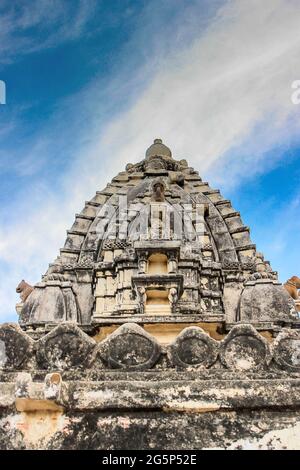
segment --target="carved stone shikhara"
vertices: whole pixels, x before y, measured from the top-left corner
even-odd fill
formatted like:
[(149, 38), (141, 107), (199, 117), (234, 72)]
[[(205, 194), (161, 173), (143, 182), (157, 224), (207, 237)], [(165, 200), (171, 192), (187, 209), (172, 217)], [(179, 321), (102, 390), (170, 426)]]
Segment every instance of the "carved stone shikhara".
[(0, 326), (0, 448), (105, 449), (162, 448), (166, 449), (225, 448), (300, 448), (300, 324), (295, 302), (277, 280), (277, 274), (250, 240), (248, 227), (243, 224), (240, 215), (218, 191), (211, 188), (185, 160), (174, 160), (170, 149), (157, 138), (147, 151), (145, 159), (137, 164), (129, 164), (77, 214), (60, 254), (33, 290), (27, 289), (18, 308), (20, 325), (4, 324)]

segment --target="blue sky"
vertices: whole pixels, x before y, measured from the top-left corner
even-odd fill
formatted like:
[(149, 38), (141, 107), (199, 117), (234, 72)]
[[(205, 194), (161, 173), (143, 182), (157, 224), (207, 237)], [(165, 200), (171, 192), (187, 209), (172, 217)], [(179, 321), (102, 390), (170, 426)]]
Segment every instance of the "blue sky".
[(299, 274), (300, 254), (298, 247), (300, 196), (299, 186), (300, 164), (299, 124), (300, 106), (291, 103), (292, 82), (300, 79), (300, 5), (296, 0), (188, 0), (141, 0), (137, 1), (121, 0), (30, 0), (26, 2), (15, 0), (2, 0), (0, 4), (0, 79), (6, 82), (8, 102), (0, 107), (0, 320), (15, 321), (16, 286), (23, 277), (31, 283), (37, 282), (49, 263), (56, 257), (74, 217), (88, 199), (129, 162), (142, 160), (145, 150), (155, 137), (162, 137), (177, 158), (186, 158), (213, 187), (220, 188), (225, 198), (230, 198), (251, 230), (252, 239), (284, 280), (291, 275)]

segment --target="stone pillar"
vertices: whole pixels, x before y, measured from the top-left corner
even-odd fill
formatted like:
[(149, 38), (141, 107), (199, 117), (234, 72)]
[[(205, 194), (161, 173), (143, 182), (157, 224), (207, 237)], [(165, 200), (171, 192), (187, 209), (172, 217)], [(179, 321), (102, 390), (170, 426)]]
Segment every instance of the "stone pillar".
[(95, 314), (98, 315), (103, 315), (104, 311), (104, 299), (106, 292), (106, 279), (103, 272), (98, 272), (96, 276), (97, 280), (96, 288), (95, 291), (96, 303)]
[(177, 261), (175, 255), (171, 254), (168, 259), (168, 273), (176, 273), (177, 271)]

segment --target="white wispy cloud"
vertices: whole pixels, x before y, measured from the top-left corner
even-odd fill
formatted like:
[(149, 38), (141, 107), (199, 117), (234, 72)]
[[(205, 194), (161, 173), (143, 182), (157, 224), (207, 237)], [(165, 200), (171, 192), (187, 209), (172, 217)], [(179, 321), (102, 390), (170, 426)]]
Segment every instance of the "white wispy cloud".
[(28, 3), (21, 0), (2, 0), (0, 7), (0, 62), (9, 62), (18, 55), (27, 54), (43, 49), (59, 45), (63, 42), (78, 38), (84, 32), (88, 22), (92, 19), (96, 6), (96, 0), (72, 0), (72, 2), (68, 2), (61, 0), (32, 0)]
[[(232, 148), (239, 150), (244, 159), (243, 168), (251, 173), (264, 165), (262, 155), (269, 149), (295, 135), (299, 128), (299, 110), (291, 102), (291, 83), (297, 76), (297, 58), (300, 52), (300, 32), (299, 28), (300, 12), (297, 2), (277, 0), (260, 2), (255, 0), (247, 1), (228, 1), (206, 32), (186, 50), (180, 52), (159, 72), (131, 110), (127, 111), (116, 121), (112, 122), (106, 133), (106, 143), (121, 149), (123, 159), (142, 151), (145, 141), (151, 140), (152, 136), (160, 135), (171, 144), (176, 154), (189, 156), (191, 161), (205, 172)], [(254, 136), (259, 127), (259, 142)], [(253, 150), (257, 160), (253, 166)], [(236, 166), (239, 163), (236, 151)]]
[[(82, 138), (69, 169), (63, 176), (60, 196), (55, 196), (48, 187), (41, 196), (34, 195), (35, 204), (18, 204), (19, 216), (0, 229), (0, 255), (7, 268), (7, 275), (0, 283), (0, 315), (4, 316), (12, 307), (15, 299), (6, 300), (21, 277), (35, 282), (37, 276), (55, 256), (62, 243), (64, 232), (72, 223), (72, 214), (80, 210), (84, 200), (89, 197), (128, 162), (143, 158), (145, 148), (156, 137), (162, 137), (172, 149), (175, 157), (186, 158), (203, 174), (216, 173), (223, 186), (236, 184), (277, 163), (266, 158), (269, 151), (280, 145), (284, 148), (297, 140), (299, 132), (299, 110), (290, 100), (292, 81), (298, 78), (297, 63), (300, 52), (300, 11), (298, 2), (290, 0), (233, 0), (225, 2), (208, 24), (194, 19), (202, 12), (203, 2), (195, 2), (186, 22), (180, 23), (180, 18), (163, 30), (163, 23), (158, 26), (151, 21), (153, 35), (158, 35), (151, 53), (138, 51), (145, 60), (142, 68), (125, 77), (116, 72), (115, 81), (98, 93), (101, 82), (94, 82), (82, 95), (86, 113), (92, 115), (90, 129), (81, 129)], [(135, 47), (146, 47), (147, 37), (143, 36), (143, 29), (149, 34), (149, 28), (144, 28), (146, 18), (141, 16), (141, 27), (132, 39), (140, 38)], [(111, 119), (100, 111), (103, 96), (113, 111)], [(130, 96), (128, 107), (124, 107), (123, 93)], [(183, 30), (189, 28), (188, 41)], [(118, 106), (123, 110), (119, 114), (115, 110)], [(135, 92), (129, 90), (134, 84)], [(158, 48), (161, 39), (162, 51)], [(28, 212), (24, 215), (24, 205)]]

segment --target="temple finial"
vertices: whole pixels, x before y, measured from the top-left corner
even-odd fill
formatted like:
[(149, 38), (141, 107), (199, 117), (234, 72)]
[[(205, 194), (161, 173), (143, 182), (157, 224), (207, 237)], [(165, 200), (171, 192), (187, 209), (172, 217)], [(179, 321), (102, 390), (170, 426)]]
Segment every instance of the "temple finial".
[(155, 156), (172, 158), (172, 153), (170, 149), (165, 145), (163, 144), (162, 139), (158, 138), (156, 138), (155, 140), (154, 138), (154, 143), (147, 149), (146, 154), (146, 158), (154, 157)]

